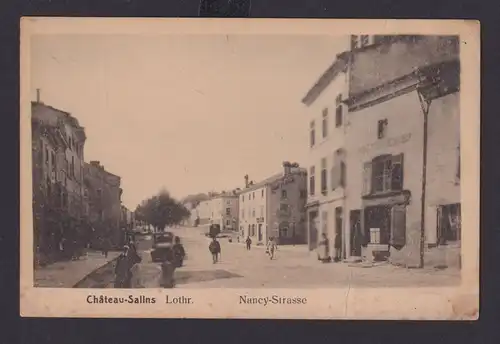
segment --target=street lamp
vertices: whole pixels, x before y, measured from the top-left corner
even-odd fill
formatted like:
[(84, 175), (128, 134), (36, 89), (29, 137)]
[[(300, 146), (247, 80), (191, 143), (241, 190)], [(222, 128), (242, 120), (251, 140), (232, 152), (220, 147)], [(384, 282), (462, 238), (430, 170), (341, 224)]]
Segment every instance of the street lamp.
[(425, 222), (426, 188), (428, 144), (428, 117), (430, 106), (433, 100), (437, 99), (458, 91), (460, 86), (460, 68), (458, 59), (453, 61), (443, 63), (424, 69), (419, 69), (415, 72), (419, 80), (417, 87), (417, 91), (423, 114), (423, 143), (422, 156), (423, 160), (422, 164), (421, 201), (421, 219), (420, 242), (420, 255), (419, 268), (424, 268)]

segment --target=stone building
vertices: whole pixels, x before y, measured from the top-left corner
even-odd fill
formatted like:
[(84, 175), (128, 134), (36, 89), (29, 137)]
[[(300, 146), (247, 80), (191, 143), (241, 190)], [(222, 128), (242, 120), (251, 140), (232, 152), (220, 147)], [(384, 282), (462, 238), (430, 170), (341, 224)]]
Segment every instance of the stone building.
[(121, 186), (121, 178), (105, 170), (104, 166), (101, 165), (99, 161), (92, 161), (89, 163), (85, 163), (85, 183), (88, 190), (89, 208), (89, 219), (95, 231), (93, 242), (94, 246), (99, 246), (103, 239), (109, 241), (112, 247), (120, 247), (125, 239), (125, 234), (120, 225), (120, 220), (122, 216), (121, 199), (122, 191)]
[(245, 176), (245, 187), (239, 194), (239, 204), (240, 212), (239, 216), (240, 236), (245, 237), (250, 236), (255, 244), (265, 244), (269, 237), (274, 236), (280, 245), (287, 244), (300, 244), (305, 243), (305, 215), (307, 171), (296, 164), (285, 162), (283, 166), (283, 172), (277, 174), (257, 183), (249, 182), (248, 176)]
[[(335, 234), (341, 233), (343, 258), (361, 257), (367, 260), (388, 258), (392, 263), (407, 266), (437, 265), (460, 266), (461, 211), (460, 206), (460, 146), (459, 81), (460, 71), (458, 38), (445, 36), (363, 36), (351, 36), (351, 47), (337, 56), (332, 65), (312, 88), (303, 100), (312, 116), (311, 121), (319, 120), (321, 115), (322, 130), (319, 135), (312, 121), (309, 126), (311, 132), (309, 162), (311, 169), (309, 177), (308, 221), (309, 245), (311, 249), (316, 247), (319, 226), (324, 233), (335, 227)], [(345, 89), (349, 93), (338, 98), (345, 105), (340, 116), (335, 112), (335, 123), (341, 122), (342, 131), (334, 129), (334, 137), (329, 139), (330, 127), (325, 130), (325, 117), (328, 122), (328, 102)], [(333, 208), (322, 211), (321, 205), (336, 203)], [(332, 166), (325, 156), (334, 151)], [(338, 170), (329, 176), (329, 167), (340, 166)], [(341, 187), (330, 191), (330, 185)]]
[(39, 263), (43, 263), (70, 256), (77, 246), (84, 246), (87, 242), (89, 229), (85, 220), (88, 208), (84, 198), (83, 173), (84, 147), (86, 139), (84, 128), (80, 126), (78, 120), (69, 113), (44, 104), (38, 99), (32, 105), (32, 151), (33, 185), (34, 240), (36, 256)]
[(460, 137), (459, 90), (460, 80), (459, 45), (458, 37), (440, 36), (375, 36), (371, 45), (353, 50), (351, 60), (349, 100), (349, 126), (347, 138), (347, 172), (350, 180), (347, 199), (351, 231), (357, 226), (351, 225), (359, 220), (362, 240), (355, 243), (353, 250), (361, 250), (368, 260), (378, 255), (387, 255), (392, 263), (408, 266), (420, 266), (428, 259), (435, 265), (460, 266), (460, 205), (459, 154)]

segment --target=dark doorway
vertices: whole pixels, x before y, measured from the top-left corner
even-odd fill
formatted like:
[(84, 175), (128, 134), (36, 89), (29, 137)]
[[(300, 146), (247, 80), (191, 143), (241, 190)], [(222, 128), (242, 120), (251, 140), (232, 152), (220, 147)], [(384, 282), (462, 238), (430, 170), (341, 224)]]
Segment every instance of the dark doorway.
[(258, 227), (258, 240), (261, 241), (262, 241), (262, 224), (259, 224)]
[(335, 241), (336, 245), (339, 245), (341, 249), (341, 254), (343, 258), (346, 258), (346, 251), (344, 246), (343, 245), (342, 235), (343, 221), (342, 215), (343, 209), (342, 207), (336, 207), (335, 210)]
[(362, 239), (361, 226), (361, 210), (351, 210), (350, 213), (350, 243), (351, 253), (350, 251), (351, 256), (357, 257), (361, 256)]
[(308, 224), (309, 230), (309, 250), (313, 250), (317, 248), (318, 240), (318, 232), (317, 223), (318, 211), (311, 211), (307, 214), (309, 215), (309, 220), (308, 218), (309, 226)]

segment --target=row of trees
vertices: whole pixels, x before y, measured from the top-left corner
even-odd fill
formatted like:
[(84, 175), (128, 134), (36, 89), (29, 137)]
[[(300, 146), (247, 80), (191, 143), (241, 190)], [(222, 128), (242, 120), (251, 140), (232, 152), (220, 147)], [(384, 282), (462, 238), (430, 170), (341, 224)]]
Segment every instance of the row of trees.
[(168, 226), (179, 224), (190, 217), (190, 211), (182, 204), (170, 196), (167, 190), (162, 190), (157, 194), (145, 200), (138, 205), (135, 211), (135, 216), (137, 220), (150, 224), (156, 231), (163, 231)]

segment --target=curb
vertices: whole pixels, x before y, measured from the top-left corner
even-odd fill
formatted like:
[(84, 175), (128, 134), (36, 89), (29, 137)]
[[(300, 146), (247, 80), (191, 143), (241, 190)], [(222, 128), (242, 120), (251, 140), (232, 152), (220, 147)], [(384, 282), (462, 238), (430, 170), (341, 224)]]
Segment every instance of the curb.
[(112, 264), (117, 260), (119, 256), (117, 256), (108, 262), (100, 266), (93, 270), (72, 286), (72, 288), (79, 288), (79, 285), (83, 283), (85, 281), (90, 278), (90, 276), (99, 270), (107, 267)]

